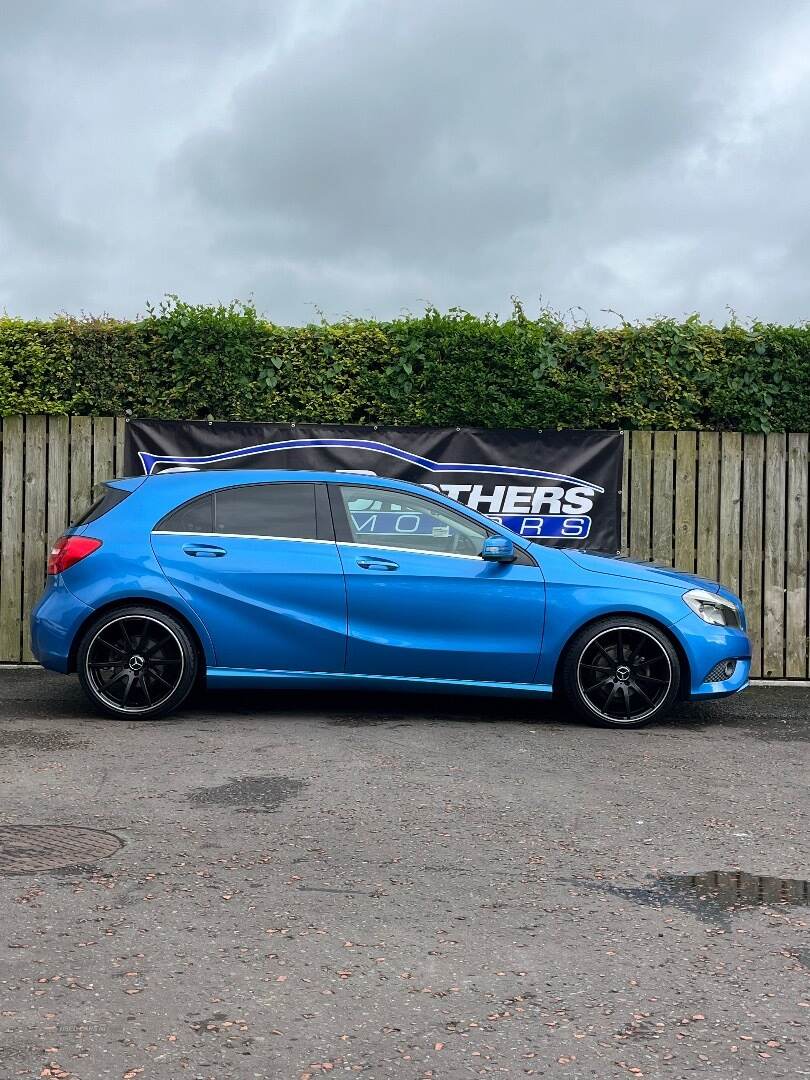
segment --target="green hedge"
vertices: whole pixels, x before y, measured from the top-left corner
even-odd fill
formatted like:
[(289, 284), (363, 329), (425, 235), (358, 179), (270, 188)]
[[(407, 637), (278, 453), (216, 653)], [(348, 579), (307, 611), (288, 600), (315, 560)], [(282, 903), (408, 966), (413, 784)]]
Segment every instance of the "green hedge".
[(262, 320), (250, 305), (191, 306), (173, 298), (137, 322), (59, 318), (49, 323), (0, 318), (0, 413), (132, 414), (168, 418), (214, 418), (281, 421), (499, 426), (668, 428), (807, 431), (810, 427), (810, 326), (744, 325), (733, 322), (721, 328), (691, 318), (682, 323), (667, 319), (609, 329), (568, 325), (549, 312), (529, 319), (517, 302), (510, 319), (480, 318), (459, 310), (381, 322), (355, 320), (302, 327), (280, 327)]

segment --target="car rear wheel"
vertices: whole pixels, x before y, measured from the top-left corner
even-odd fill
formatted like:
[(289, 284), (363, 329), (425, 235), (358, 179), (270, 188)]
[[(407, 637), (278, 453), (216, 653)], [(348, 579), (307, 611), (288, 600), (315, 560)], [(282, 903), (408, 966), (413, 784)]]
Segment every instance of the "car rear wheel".
[(639, 727), (668, 713), (677, 697), (680, 680), (680, 665), (677, 653), (667, 635), (651, 622), (631, 617), (611, 617), (587, 627), (571, 642), (563, 661), (562, 684), (567, 699), (582, 717), (603, 726), (618, 727)]
[(184, 626), (163, 611), (149, 607), (133, 606), (108, 612), (93, 623), (84, 634), (78, 650), (77, 669), (81, 685), (94, 707), (103, 714), (122, 719), (155, 719), (170, 713), (180, 706), (194, 685), (198, 668), (197, 652)]

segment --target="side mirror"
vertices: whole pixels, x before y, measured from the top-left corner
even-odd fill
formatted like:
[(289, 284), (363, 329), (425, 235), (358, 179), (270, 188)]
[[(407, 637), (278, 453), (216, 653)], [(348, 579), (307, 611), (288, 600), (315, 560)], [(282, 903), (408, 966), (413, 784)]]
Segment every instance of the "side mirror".
[(515, 560), (515, 551), (514, 546), (511, 540), (505, 537), (497, 536), (490, 536), (484, 541), (481, 552), (481, 558), (488, 561), (503, 562), (510, 562)]

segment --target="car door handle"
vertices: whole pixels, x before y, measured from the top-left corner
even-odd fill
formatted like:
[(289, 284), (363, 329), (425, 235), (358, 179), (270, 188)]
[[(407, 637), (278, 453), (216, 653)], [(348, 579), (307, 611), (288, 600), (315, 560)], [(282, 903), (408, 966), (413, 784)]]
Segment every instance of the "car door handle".
[(184, 554), (194, 557), (214, 558), (226, 556), (226, 549), (215, 545), (197, 544), (188, 544), (183, 546)]
[(399, 564), (391, 560), (379, 558), (361, 558), (356, 560), (357, 566), (363, 569), (370, 570), (394, 571), (399, 568)]

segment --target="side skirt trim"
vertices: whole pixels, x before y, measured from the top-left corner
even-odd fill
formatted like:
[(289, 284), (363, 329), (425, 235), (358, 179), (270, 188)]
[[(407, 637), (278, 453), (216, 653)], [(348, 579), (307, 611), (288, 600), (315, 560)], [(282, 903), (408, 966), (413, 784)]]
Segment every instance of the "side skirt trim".
[(274, 686), (292, 688), (326, 689), (341, 686), (347, 689), (383, 689), (401, 691), (431, 691), (457, 693), (519, 695), (552, 697), (552, 686), (547, 684), (491, 682), (415, 677), (371, 675), (347, 673), (308, 672), (210, 667), (207, 671), (207, 685), (212, 688)]

